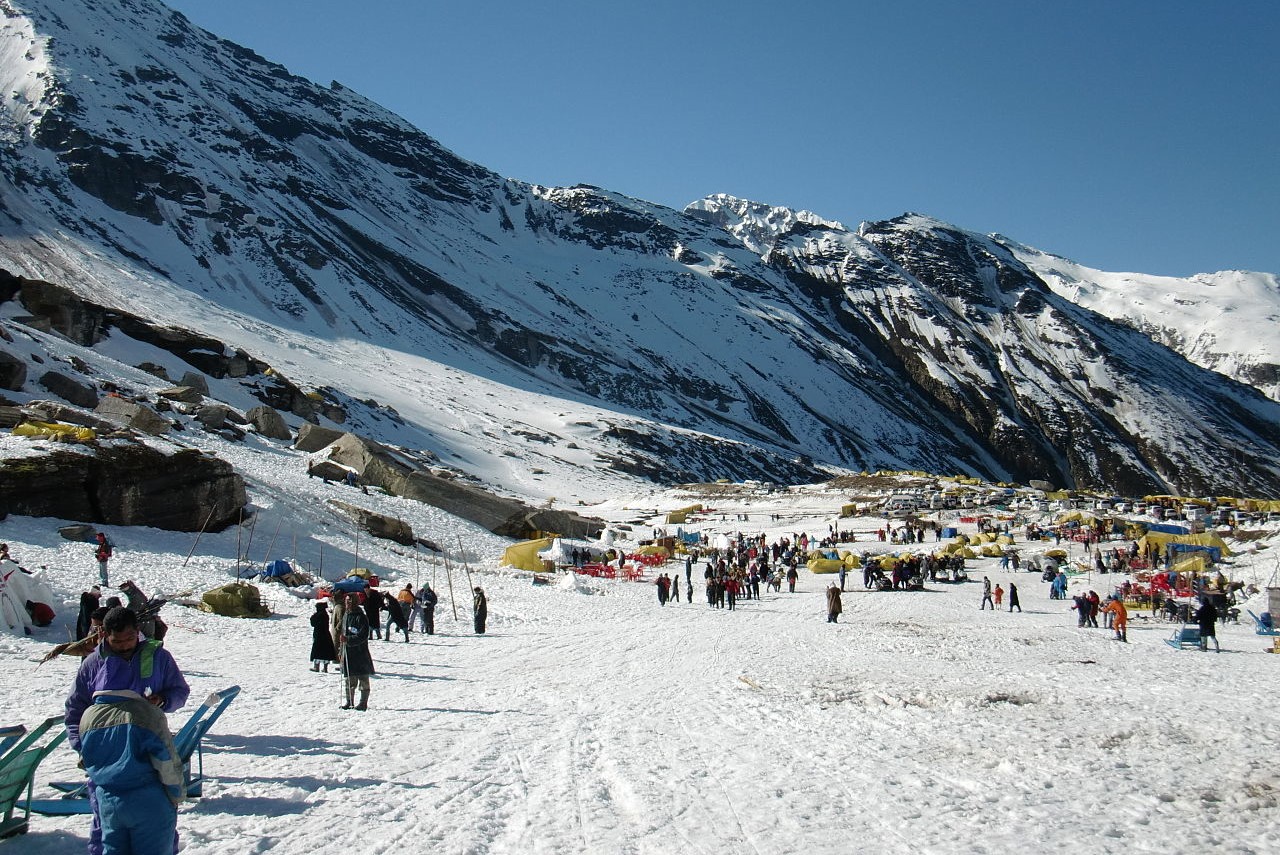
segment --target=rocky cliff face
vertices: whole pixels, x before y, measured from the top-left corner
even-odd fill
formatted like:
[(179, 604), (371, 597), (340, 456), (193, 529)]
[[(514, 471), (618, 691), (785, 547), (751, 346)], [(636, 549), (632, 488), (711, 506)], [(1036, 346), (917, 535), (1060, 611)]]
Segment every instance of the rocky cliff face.
[[(373, 382), (430, 362), (438, 385), (400, 399), (392, 430), (412, 421), (446, 454), (453, 425), (512, 421), (487, 389), (502, 387), (537, 397), (546, 411), (591, 409), (583, 463), (665, 481), (748, 477), (787, 482), (819, 477), (820, 466), (927, 469), (1123, 490), (1280, 492), (1280, 408), (1057, 296), (1001, 244), (924, 218), (906, 217), (853, 232), (819, 217), (719, 197), (681, 213), (593, 187), (546, 188), (508, 180), (452, 154), (422, 132), (342, 86), (319, 87), (244, 49), (211, 36), (152, 0), (0, 0), (0, 81), (13, 96), (0, 109), (0, 267), (23, 279), (55, 282), (122, 314), (142, 303), (155, 327), (182, 327), (226, 345), (218, 360), (237, 352), (287, 356), (302, 343), (359, 341), (363, 358), (389, 369), (354, 374), (335, 364), (295, 378), (304, 389), (335, 388), (350, 399), (372, 397)], [(492, 436), (531, 468), (563, 440), (515, 425)], [(482, 382), (447, 384), (456, 372)], [(93, 318), (66, 318), (70, 330)]]

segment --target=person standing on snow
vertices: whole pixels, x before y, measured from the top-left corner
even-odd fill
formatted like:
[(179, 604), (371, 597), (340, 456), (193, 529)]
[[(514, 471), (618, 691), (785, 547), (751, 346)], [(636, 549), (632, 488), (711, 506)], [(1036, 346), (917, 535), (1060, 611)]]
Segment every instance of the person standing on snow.
[(1011, 612), (1016, 608), (1021, 613), (1021, 609), (1016, 584), (1011, 583), (1009, 587), (1009, 611)]
[[(370, 691), (370, 676), (375, 673), (368, 644), (370, 637), (370, 624), (367, 616), (351, 595), (348, 599), (344, 615), (339, 655), (344, 676), (345, 702), (340, 709), (367, 710)], [(354, 703), (354, 696), (358, 686), (360, 693), (359, 703)]]
[(989, 604), (995, 611), (995, 606), (993, 602), (993, 597), (992, 586), (989, 577), (983, 576), (983, 593), (982, 602), (980, 606), (980, 610), (984, 610)]
[(424, 583), (423, 587), (418, 590), (417, 597), (420, 607), (423, 632), (430, 635), (434, 635), (434, 612), (439, 598), (429, 584)]
[[(158, 640), (146, 640), (139, 631), (137, 617), (130, 609), (115, 606), (103, 618), (103, 639), (81, 664), (72, 689), (65, 702), (65, 724), (69, 743), (76, 752), (82, 752), (81, 729), (82, 719), (100, 692), (130, 691), (164, 713), (174, 712), (186, 703), (191, 689), (171, 655)], [(90, 776), (88, 787), (89, 801), (93, 816), (90, 830), (88, 850), (92, 855), (104, 855), (103, 826), (97, 783)], [(169, 831), (167, 839), (177, 848), (176, 831)], [(174, 809), (172, 828), (176, 828), (176, 809)]]
[(312, 663), (311, 671), (319, 671), (323, 665), (324, 672), (328, 672), (330, 662), (337, 661), (337, 655), (330, 629), (330, 618), (325, 601), (317, 601), (315, 611), (310, 618), (313, 636), (310, 656)]
[[(364, 593), (365, 598), (363, 606), (367, 622), (374, 637), (382, 639), (382, 633), (380, 627), (380, 615), (383, 605), (383, 595), (377, 588), (367, 587)], [(347, 603), (353, 607), (357, 604)]]
[(483, 635), (486, 629), (487, 615), (487, 598), (482, 588), (477, 585), (473, 591), (473, 618), (475, 635)]
[(109, 587), (108, 576), (108, 561), (113, 557), (113, 546), (104, 532), (100, 531), (95, 534), (96, 543), (95, 552), (95, 557), (98, 563), (99, 582), (102, 587)]
[(798, 571), (793, 563), (787, 570), (786, 577), (789, 587), (789, 593), (795, 593), (795, 586), (798, 579)]

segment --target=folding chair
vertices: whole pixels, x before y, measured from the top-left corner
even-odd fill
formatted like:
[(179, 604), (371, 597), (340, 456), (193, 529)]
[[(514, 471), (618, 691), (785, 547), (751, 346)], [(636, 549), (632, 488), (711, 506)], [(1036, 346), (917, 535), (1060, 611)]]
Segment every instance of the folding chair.
[[(173, 738), (177, 755), (183, 762), (187, 784), (187, 798), (198, 798), (202, 797), (203, 771), (202, 740), (204, 736), (242, 689), (238, 686), (233, 686), (218, 692), (210, 694), (196, 710)], [(59, 798), (32, 800), (28, 803), (32, 812), (48, 815), (70, 815), (91, 813), (91, 808), (88, 799), (87, 781), (74, 782), (54, 782), (50, 785), (63, 793)], [(197, 772), (193, 775), (191, 771), (191, 760), (194, 753), (197, 761)]]
[[(0, 759), (0, 811), (4, 812), (0, 824), (0, 839), (27, 832), (31, 812), (30, 805), (34, 774), (41, 761), (66, 738), (66, 731), (59, 726), (63, 723), (64, 715), (57, 715), (48, 718), (24, 737), (20, 735), (15, 737), (8, 750)], [(22, 816), (14, 816), (18, 808), (22, 808)], [(11, 735), (16, 728), (6, 728), (5, 731)], [(26, 796), (25, 805), (21, 798), (24, 791)], [(51, 736), (44, 737), (57, 725)]]
[(7, 753), (10, 748), (26, 733), (26, 729), (24, 725), (16, 725), (0, 728), (0, 757)]
[(1274, 636), (1280, 636), (1280, 630), (1277, 630), (1273, 625), (1269, 626), (1262, 618), (1251, 610), (1246, 610), (1254, 622), (1255, 628), (1255, 634), (1259, 635)]

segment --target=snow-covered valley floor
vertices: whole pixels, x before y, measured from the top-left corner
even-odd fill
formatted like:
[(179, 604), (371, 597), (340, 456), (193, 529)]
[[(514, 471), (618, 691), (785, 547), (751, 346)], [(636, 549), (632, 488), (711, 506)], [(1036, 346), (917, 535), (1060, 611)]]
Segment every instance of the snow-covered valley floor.
[[(1135, 617), (1125, 645), (1104, 629), (1078, 630), (1069, 602), (1051, 600), (1037, 573), (1000, 573), (993, 558), (969, 562), (971, 578), (1018, 584), (1025, 612), (980, 611), (981, 584), (936, 585), (926, 592), (865, 592), (851, 575), (840, 624), (826, 623), (823, 589), (833, 577), (802, 573), (796, 594), (771, 593), (732, 612), (708, 609), (696, 578), (694, 602), (658, 607), (654, 585), (588, 579), (543, 587), (485, 557), (470, 563), (490, 597), (489, 633), (475, 637), (462, 599), (454, 620), (443, 567), (401, 564), (404, 579), (436, 573), (438, 635), (373, 644), (377, 676), (368, 712), (340, 711), (339, 676), (309, 671), (311, 603), (263, 585), (273, 618), (240, 621), (168, 605), (169, 647), (190, 679), (193, 700), (236, 683), (244, 689), (205, 740), (206, 796), (181, 810), (178, 824), (187, 852), (697, 853), (998, 852), (1272, 852), (1280, 842), (1280, 776), (1273, 751), (1280, 715), (1275, 689), (1280, 663), (1248, 621), (1221, 628), (1222, 654), (1176, 651), (1165, 643), (1173, 625)], [(30, 638), (0, 636), (0, 723), (28, 723), (59, 711), (77, 663), (63, 657), (37, 668), (36, 660), (66, 633), (58, 624)], [(124, 557), (146, 591), (223, 583), (235, 533), (206, 538), (188, 568), (181, 567), (193, 536), (156, 533), (150, 546)], [(86, 545), (59, 542), (49, 520), (8, 519), (0, 529), (20, 558), (25, 551), (63, 593), (73, 598), (93, 574)], [(29, 834), (0, 845), (26, 855), (82, 852), (88, 820), (36, 816)], [(77, 776), (74, 753), (62, 746), (43, 764), (36, 795), (51, 795), (46, 782)], [(1266, 549), (1237, 558), (1233, 576), (1265, 584), (1274, 561)], [(768, 532), (824, 531), (833, 516), (814, 514)], [(1119, 577), (1079, 576), (1071, 584), (1106, 592)], [(887, 549), (868, 539), (879, 521), (866, 519), (858, 548)], [(467, 581), (453, 577), (460, 599)]]

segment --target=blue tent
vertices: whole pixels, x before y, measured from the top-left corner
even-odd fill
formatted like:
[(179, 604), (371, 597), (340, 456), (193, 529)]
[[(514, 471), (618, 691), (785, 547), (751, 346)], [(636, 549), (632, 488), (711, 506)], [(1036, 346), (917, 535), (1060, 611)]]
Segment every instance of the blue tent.
[(1146, 526), (1147, 530), (1162, 533), (1177, 535), (1184, 535), (1190, 533), (1190, 529), (1184, 526), (1169, 524), (1157, 524), (1153, 523)]
[(268, 578), (283, 576), (294, 572), (292, 566), (286, 561), (282, 559), (277, 559), (266, 566), (261, 575)]

